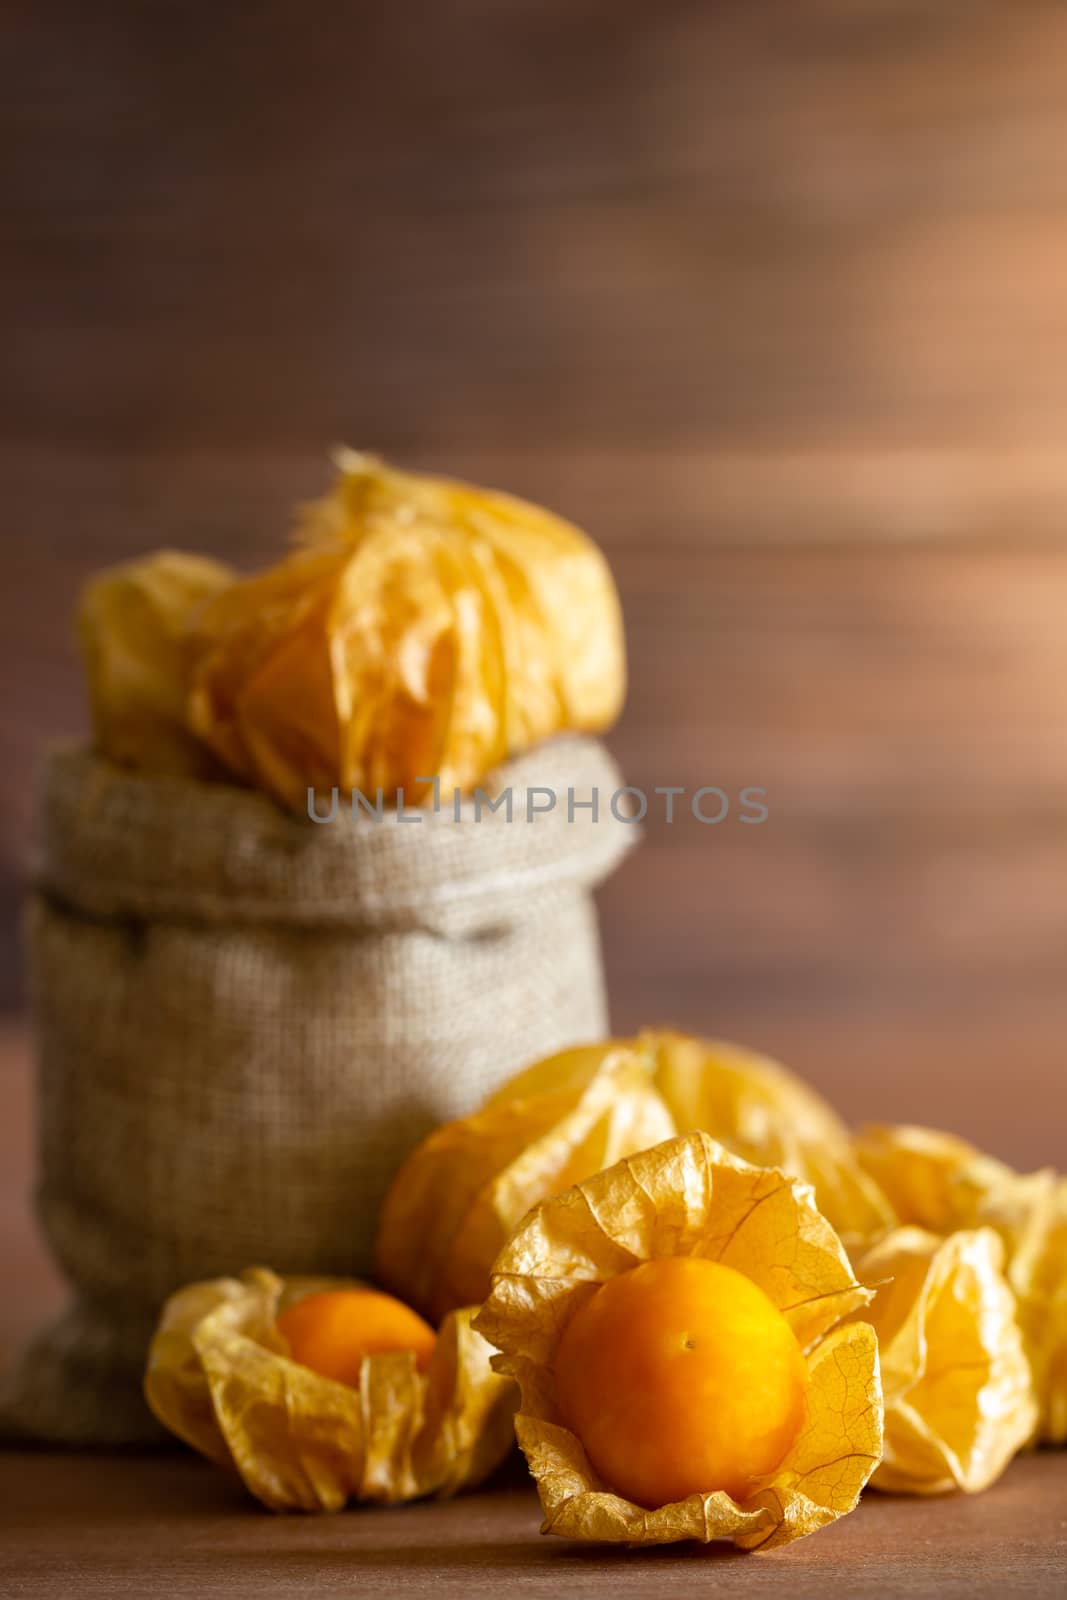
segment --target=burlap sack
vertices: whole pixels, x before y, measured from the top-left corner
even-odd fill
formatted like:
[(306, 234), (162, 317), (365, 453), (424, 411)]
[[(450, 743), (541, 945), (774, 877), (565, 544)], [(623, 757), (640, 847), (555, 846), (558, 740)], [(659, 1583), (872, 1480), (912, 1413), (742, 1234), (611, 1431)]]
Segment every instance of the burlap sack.
[[(378, 1203), (399, 1161), (434, 1123), (468, 1112), (499, 1082), (538, 1055), (604, 1034), (606, 1021), (592, 890), (632, 843), (637, 829), (614, 818), (607, 804), (621, 778), (597, 742), (571, 738), (542, 748), (502, 771), (487, 791), (513, 790), (514, 811), (428, 815), (420, 822), (353, 820), (344, 807), (329, 825), (283, 814), (263, 796), (231, 787), (131, 776), (78, 749), (56, 751), (46, 769), (28, 934), (39, 1073), (39, 1218), (76, 1297), (70, 1313), (31, 1344), (0, 1402), (4, 1430), (58, 1442), (134, 1442), (155, 1436), (139, 1391), (145, 1350), (161, 1302), (181, 1284), (263, 1262), (284, 1273), (369, 1274)], [(525, 821), (528, 784), (559, 792), (553, 812)], [(567, 788), (600, 792), (600, 817), (567, 806)]]

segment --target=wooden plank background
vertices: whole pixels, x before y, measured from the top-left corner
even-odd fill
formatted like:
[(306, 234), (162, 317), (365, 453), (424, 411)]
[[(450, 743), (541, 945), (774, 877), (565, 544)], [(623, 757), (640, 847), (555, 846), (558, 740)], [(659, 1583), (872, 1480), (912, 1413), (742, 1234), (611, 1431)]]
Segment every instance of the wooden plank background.
[(256, 565), (278, 551), (292, 503), (322, 488), (325, 448), (338, 439), (533, 495), (587, 525), (611, 555), (628, 615), (633, 691), (613, 743), (634, 784), (764, 785), (772, 814), (764, 827), (652, 824), (643, 848), (601, 897), (617, 1027), (665, 1018), (776, 1051), (833, 1094), (848, 1115), (950, 1122), (1019, 1161), (1064, 1160), (1067, 907), (1067, 9), (1049, 0), (736, 0), (535, 0), (170, 6), (18, 0), (5, 8), (3, 148), (3, 586), (0, 595), (0, 985), (9, 1012), (23, 1004), (15, 931), (30, 829), (32, 769), (44, 743), (85, 723), (69, 620), (79, 584), (98, 565), (172, 543)]

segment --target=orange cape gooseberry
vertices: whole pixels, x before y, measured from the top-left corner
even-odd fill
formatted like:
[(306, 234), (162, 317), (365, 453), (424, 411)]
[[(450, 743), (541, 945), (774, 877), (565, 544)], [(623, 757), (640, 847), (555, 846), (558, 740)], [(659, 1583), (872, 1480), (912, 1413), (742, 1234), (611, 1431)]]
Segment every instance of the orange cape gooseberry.
[(311, 1293), (293, 1302), (278, 1315), (276, 1326), (288, 1345), (290, 1358), (320, 1375), (357, 1388), (365, 1356), (408, 1351), (415, 1353), (417, 1370), (425, 1370), (437, 1341), (433, 1329), (414, 1311), (393, 1297), (372, 1289), (346, 1288)]
[(580, 1440), (595, 1470), (614, 1491), (649, 1509), (717, 1489), (743, 1500), (755, 1480), (777, 1468), (803, 1427), (808, 1376), (804, 1357), (791, 1327), (762, 1289), (739, 1271), (697, 1256), (652, 1259), (607, 1281), (586, 1300), (565, 1329), (556, 1352), (555, 1373), (558, 1399), (566, 1423)]

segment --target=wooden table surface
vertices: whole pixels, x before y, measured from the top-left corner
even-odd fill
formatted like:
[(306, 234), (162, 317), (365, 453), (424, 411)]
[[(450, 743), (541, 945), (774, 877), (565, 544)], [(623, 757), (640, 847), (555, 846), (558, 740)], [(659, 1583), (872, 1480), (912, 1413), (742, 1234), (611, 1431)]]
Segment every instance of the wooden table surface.
[[(670, 1021), (782, 1055), (849, 1118), (943, 1122), (1022, 1166), (1062, 1160), (1067, 852), (1067, 393), (1066, 7), (768, 0), (763, 5), (641, 5), (635, 0), (452, 0), (448, 5), (303, 7), (21, 2), (5, 8), (5, 300), (12, 310), (1, 448), (6, 510), (0, 541), (0, 804), (0, 1007), (24, 995), (16, 941), (34, 806), (31, 776), (47, 740), (85, 727), (84, 688), (69, 634), (77, 589), (93, 569), (171, 543), (255, 568), (281, 554), (291, 504), (320, 492), (333, 439), (533, 496), (589, 527), (612, 560), (626, 612), (632, 688), (613, 746), (632, 784), (768, 788), (770, 826), (670, 827), (654, 815), (644, 845), (600, 900), (616, 1029)], [(783, 1596), (1067, 1594), (1067, 1453), (1018, 1462), (995, 1490), (972, 1501), (867, 1501), (856, 1515), (790, 1550), (751, 1557), (686, 1549), (626, 1557), (538, 1539), (534, 1497), (513, 1486), (451, 1504), (316, 1520), (267, 1518), (195, 1459), (0, 1455), (0, 1595), (313, 1595), (318, 1591), (686, 1592), (703, 1586)], [(0, 1021), (0, 1367), (64, 1293), (30, 1223), (31, 1105), (24, 1033)]]
[(602, 1550), (539, 1536), (538, 1504), (531, 1488), (513, 1482), (450, 1502), (349, 1512), (335, 1517), (273, 1516), (260, 1511), (224, 1473), (188, 1455), (116, 1456), (33, 1453), (0, 1453), (0, 1594), (116, 1599), (153, 1592), (175, 1599), (302, 1597), (357, 1590), (362, 1595), (508, 1593), (539, 1595), (691, 1595), (698, 1587), (742, 1596), (851, 1597), (1049, 1597), (1067, 1592), (1067, 1453), (1019, 1459), (995, 1488), (980, 1497), (921, 1501), (868, 1494), (855, 1514), (785, 1550), (747, 1556), (728, 1548), (685, 1545), (644, 1552)]
[[(947, 1597), (1056, 1596), (1067, 1592), (1067, 1451), (1019, 1459), (997, 1486), (979, 1497), (921, 1501), (869, 1495), (854, 1515), (787, 1550), (744, 1557), (729, 1550), (685, 1546), (641, 1554), (596, 1550), (540, 1537), (537, 1499), (516, 1462), (498, 1487), (451, 1502), (388, 1510), (361, 1510), (333, 1518), (274, 1517), (260, 1511), (234, 1480), (189, 1453), (108, 1455), (9, 1450), (0, 1452), (0, 1595), (114, 1599), (157, 1591), (168, 1597), (302, 1597), (357, 1588), (361, 1594), (492, 1593), (504, 1588), (519, 1594), (691, 1594), (696, 1583), (738, 1594), (850, 1600), (857, 1595)], [(28, 1195), (31, 1179), (29, 1071), (24, 1029), (0, 1029), (0, 1370), (33, 1326), (62, 1305), (64, 1289), (32, 1225)]]

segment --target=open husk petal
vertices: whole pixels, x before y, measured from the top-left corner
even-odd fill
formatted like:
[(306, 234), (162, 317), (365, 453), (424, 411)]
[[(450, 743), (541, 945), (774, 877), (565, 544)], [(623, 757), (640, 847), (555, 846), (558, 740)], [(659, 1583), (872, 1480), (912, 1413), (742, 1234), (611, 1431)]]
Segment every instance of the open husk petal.
[[(520, 1225), (494, 1266), (491, 1294), (476, 1318), (476, 1327), (501, 1353), (493, 1365), (518, 1381), (521, 1397), (516, 1432), (538, 1486), (545, 1515), (544, 1531), (581, 1539), (643, 1544), (686, 1539), (730, 1539), (743, 1548), (771, 1547), (799, 1538), (852, 1509), (881, 1454), (882, 1405), (875, 1334), (863, 1322), (839, 1323), (868, 1303), (872, 1294), (857, 1282), (840, 1241), (817, 1210), (810, 1188), (775, 1171), (751, 1166), (698, 1131), (638, 1153), (537, 1207)], [(740, 1503), (721, 1491), (654, 1508), (641, 1507), (611, 1492), (593, 1470), (579, 1439), (565, 1426), (556, 1399), (553, 1371), (556, 1347), (571, 1317), (601, 1283), (645, 1260), (672, 1255), (698, 1255), (732, 1266), (760, 1286), (790, 1323), (809, 1362), (808, 1416), (801, 1434), (777, 1470)]]
[(382, 1209), (376, 1245), (376, 1270), (381, 1283), (435, 1320), (459, 1305), (478, 1303), (489, 1293), (491, 1264), (515, 1227), (532, 1205), (630, 1154), (667, 1138), (675, 1131), (669, 1113), (651, 1083), (652, 1062), (643, 1054), (618, 1045), (605, 1050), (565, 1052), (523, 1075), (519, 1099), (500, 1091), (480, 1112), (437, 1129), (412, 1153), (394, 1178)]
[(171, 1431), (216, 1462), (236, 1469), (250, 1492), (272, 1510), (336, 1511), (352, 1500), (391, 1503), (453, 1492), (480, 1482), (503, 1460), (512, 1444), (513, 1386), (491, 1370), (489, 1346), (472, 1328), (468, 1309), (446, 1318), (426, 1371), (420, 1375), (410, 1352), (366, 1357), (358, 1389), (327, 1379), (290, 1360), (275, 1324), (279, 1312), (294, 1300), (323, 1287), (352, 1286), (350, 1280), (282, 1279), (263, 1269), (251, 1269), (240, 1277), (190, 1286), (169, 1300), (150, 1350), (144, 1389), (151, 1409)]
[(1010, 1258), (1037, 1245), (1049, 1219), (1056, 1179), (1050, 1169), (1023, 1175), (955, 1135), (914, 1125), (876, 1125), (861, 1129), (852, 1142), (859, 1164), (872, 1176), (892, 1206), (897, 1222), (941, 1233), (990, 1224), (1001, 1234)]
[(885, 1408), (885, 1454), (872, 1479), (873, 1486), (896, 1492), (934, 1494), (957, 1490), (975, 1492), (990, 1486), (1033, 1433), (1037, 1417), (1031, 1369), (1025, 1353), (1015, 1298), (1003, 1272), (1004, 1246), (992, 1229), (960, 1230), (944, 1238), (910, 1226), (891, 1233), (853, 1263), (860, 1277), (882, 1285), (864, 1315), (879, 1335)]
[(846, 1243), (869, 1239), (892, 1225), (895, 1217), (878, 1185), (856, 1160), (845, 1124), (816, 1092), (775, 1060), (726, 1042), (700, 1039), (667, 1031), (651, 1031), (641, 1039), (656, 1054), (656, 1086), (670, 1109), (678, 1132), (701, 1129), (754, 1165), (775, 1166), (813, 1186), (819, 1209)]
[(1018, 1317), (1033, 1375), (1038, 1407), (1035, 1437), (1043, 1443), (1067, 1443), (1067, 1180), (1048, 1168), (1022, 1174), (965, 1141), (938, 1130), (904, 1124), (863, 1128), (853, 1141), (858, 1159), (887, 1195), (901, 1223), (913, 1224), (944, 1236), (960, 1229), (991, 1227), (1004, 1244), (1006, 1276), (1018, 1303)]
[(452, 1307), (481, 1300), (487, 1295), (492, 1261), (529, 1207), (625, 1157), (680, 1132), (703, 1131), (755, 1166), (775, 1167), (814, 1186), (817, 1204), (847, 1244), (864, 1243), (893, 1224), (893, 1211), (853, 1154), (844, 1125), (815, 1093), (775, 1062), (733, 1046), (651, 1029), (636, 1038), (580, 1047), (533, 1064), (503, 1085), (474, 1115), (438, 1129), (418, 1147), (394, 1179), (382, 1211), (376, 1253), (376, 1272), (383, 1283), (434, 1319)]

